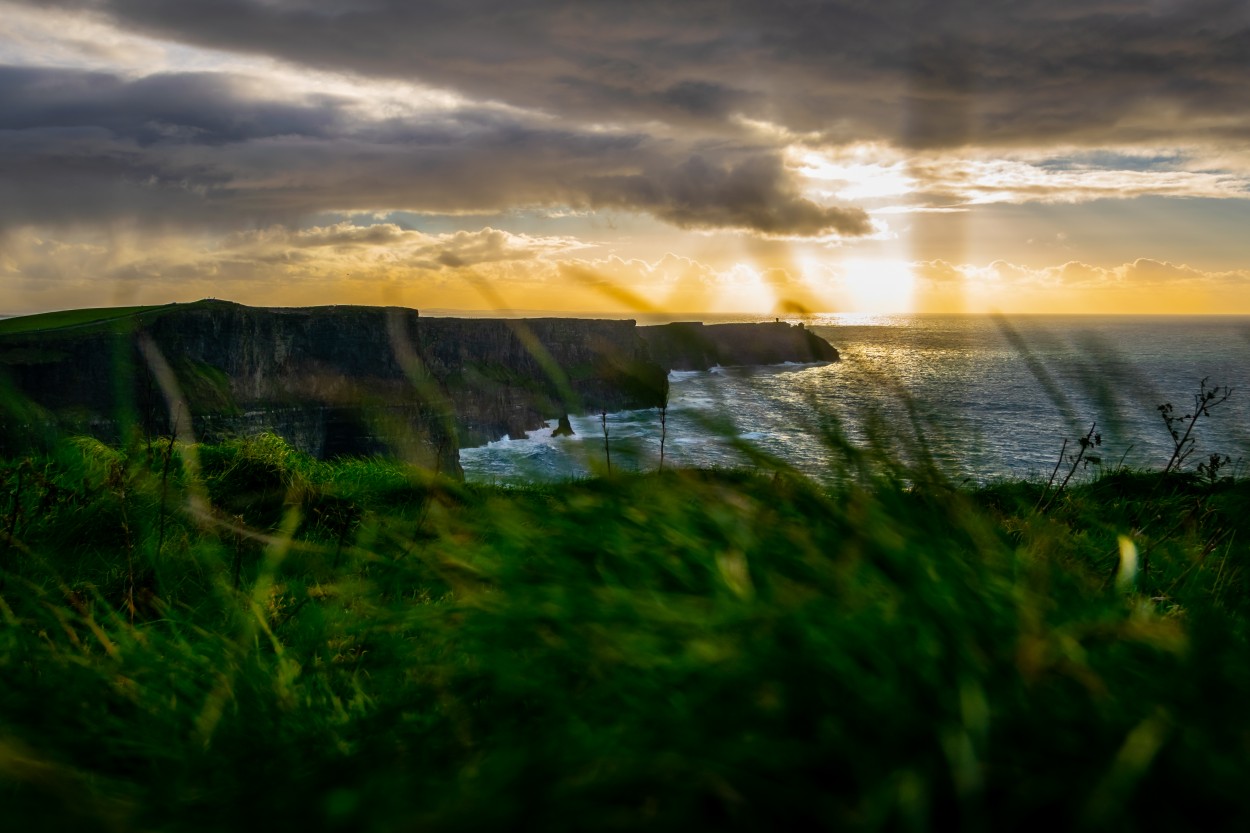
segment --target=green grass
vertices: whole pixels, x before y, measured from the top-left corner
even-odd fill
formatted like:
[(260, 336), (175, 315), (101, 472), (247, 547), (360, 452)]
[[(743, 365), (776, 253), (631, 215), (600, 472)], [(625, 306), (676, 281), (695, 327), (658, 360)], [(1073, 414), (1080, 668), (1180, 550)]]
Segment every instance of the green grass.
[(182, 392), (186, 399), (193, 414), (231, 414), (238, 413), (239, 407), (231, 390), (229, 376), (221, 369), (208, 364), (187, 359), (175, 361), (178, 377), (182, 384)]
[[(262, 829), (755, 829), (802, 825), (858, 829), (1244, 829), (1250, 821), (1250, 684), (1249, 483), (1122, 472), (1067, 490), (1047, 513), (1035, 512), (1042, 486), (1016, 483), (962, 491), (926, 474), (867, 465), (828, 488), (786, 472), (676, 471), (510, 489), (450, 483), (381, 459), (315, 462), (271, 436), (214, 447), (174, 448), (166, 471), (164, 444), (127, 453), (82, 440), (46, 460), (12, 463), (3, 470), (4, 588), (0, 595), (0, 798), (14, 829), (217, 830), (243, 826)], [(1135, 543), (1143, 568), (1118, 587), (1121, 535)]]
[(161, 306), (132, 306), (58, 311), (8, 318), (0, 320), (0, 335), (30, 333), (74, 327), (126, 318), (162, 308)]

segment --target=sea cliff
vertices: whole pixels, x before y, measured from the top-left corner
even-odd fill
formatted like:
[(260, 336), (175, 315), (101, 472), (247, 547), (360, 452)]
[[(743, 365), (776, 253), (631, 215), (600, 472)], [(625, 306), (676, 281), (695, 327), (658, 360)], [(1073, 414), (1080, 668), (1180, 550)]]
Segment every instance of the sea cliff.
[(647, 345), (650, 358), (670, 370), (706, 370), (714, 366), (772, 365), (786, 363), (834, 362), (839, 360), (839, 352), (823, 339), (807, 330), (802, 324), (792, 325), (778, 320), (774, 323), (706, 325), (700, 322), (678, 322), (665, 325), (641, 327), (637, 331)]
[(276, 432), (301, 450), (323, 458), (386, 453), (458, 477), (458, 450), (506, 435), (517, 437), (565, 414), (657, 407), (667, 400), (667, 371), (724, 365), (837, 360), (837, 351), (802, 327), (785, 324), (636, 326), (634, 321), (545, 318), (523, 320), (426, 318), (411, 309), (343, 306), (288, 309), (252, 308), (220, 300), (143, 309), (131, 314), (0, 335), (0, 454), (13, 455), (50, 444), (56, 437), (81, 432), (114, 442), (155, 437), (179, 430), (209, 441), (264, 431)]

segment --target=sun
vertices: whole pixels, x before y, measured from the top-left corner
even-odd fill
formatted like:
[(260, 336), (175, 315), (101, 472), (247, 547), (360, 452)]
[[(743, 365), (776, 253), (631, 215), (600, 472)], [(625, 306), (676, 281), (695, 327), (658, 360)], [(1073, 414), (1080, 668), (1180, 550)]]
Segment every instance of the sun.
[(788, 149), (787, 158), (791, 165), (806, 182), (805, 194), (820, 202), (865, 200), (906, 197), (915, 191), (916, 183), (908, 173), (905, 160), (873, 143), (862, 143), (843, 150), (836, 155), (825, 154), (809, 149)]
[(893, 260), (852, 259), (836, 264), (835, 273), (840, 279), (842, 295), (848, 307), (846, 311), (868, 313), (909, 313), (915, 310), (915, 276), (909, 263)]

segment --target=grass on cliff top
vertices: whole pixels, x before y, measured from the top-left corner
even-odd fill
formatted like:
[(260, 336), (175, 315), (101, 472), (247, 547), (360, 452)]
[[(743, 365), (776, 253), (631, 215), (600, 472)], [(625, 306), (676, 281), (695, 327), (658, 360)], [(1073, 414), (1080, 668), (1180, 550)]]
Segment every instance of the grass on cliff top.
[(0, 335), (7, 335), (33, 333), (75, 327), (127, 318), (153, 310), (165, 308), (163, 306), (134, 306), (128, 307), (94, 308), (58, 311), (0, 319)]
[(0, 336), (10, 335), (47, 333), (74, 328), (90, 328), (94, 325), (101, 325), (105, 327), (122, 325), (130, 319), (141, 318), (148, 321), (167, 312), (214, 306), (237, 306), (232, 302), (209, 299), (188, 303), (172, 303), (160, 305), (77, 309), (57, 311), (0, 319)]
[(317, 463), (270, 436), (225, 445), (125, 453), (82, 439), (49, 459), (12, 462), (2, 469), (3, 585), (0, 597), (0, 799), (13, 829), (179, 830), (614, 829), (754, 829), (817, 825), (857, 829), (1176, 829), (1250, 826), (1250, 663), (1249, 482), (1120, 472), (1068, 490), (1040, 513), (1041, 485), (1012, 483), (972, 492), (867, 469), (828, 489), (787, 473), (671, 471), (508, 490), (447, 482), (378, 459)]

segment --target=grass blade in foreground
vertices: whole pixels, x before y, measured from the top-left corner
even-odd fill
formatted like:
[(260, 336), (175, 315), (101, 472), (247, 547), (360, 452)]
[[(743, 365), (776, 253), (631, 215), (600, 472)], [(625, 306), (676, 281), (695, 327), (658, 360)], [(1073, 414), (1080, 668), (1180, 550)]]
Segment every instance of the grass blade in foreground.
[[(184, 495), (191, 487), (177, 451), (171, 469), (85, 444), (35, 466), (16, 496), (0, 634), (0, 773), (8, 817), (21, 825), (205, 831), (240, 825), (309, 829), (462, 828), (527, 824), (553, 829), (756, 828), (789, 822), (871, 829), (918, 827), (1188, 827), (1197, 809), (1231, 827), (1250, 820), (1244, 789), (1247, 719), (1246, 483), (1184, 481), (1161, 497), (1151, 476), (1124, 474), (1070, 487), (1045, 517), (1034, 512), (1041, 486), (1002, 486), (976, 493), (851, 477), (829, 492), (795, 476), (676, 471), (504, 491), (431, 480), (380, 460), (317, 464), (271, 438), (200, 450), (205, 488), (224, 518), (241, 513), (246, 526), (207, 523), (188, 515), (161, 515), (161, 488)], [(1117, 590), (1122, 534), (1142, 553), (1136, 593)], [(137, 567), (136, 622), (125, 613), (127, 555)], [(7, 468), (5, 491), (15, 492), (17, 469)], [(1158, 515), (1185, 522), (1148, 525)]]

